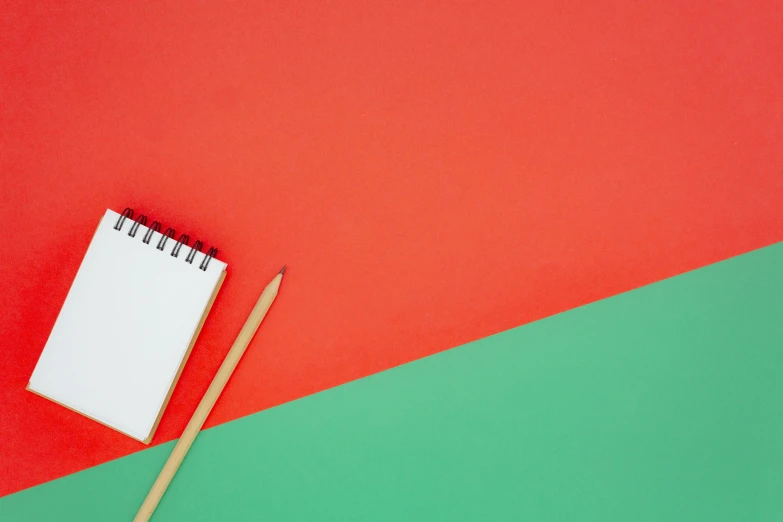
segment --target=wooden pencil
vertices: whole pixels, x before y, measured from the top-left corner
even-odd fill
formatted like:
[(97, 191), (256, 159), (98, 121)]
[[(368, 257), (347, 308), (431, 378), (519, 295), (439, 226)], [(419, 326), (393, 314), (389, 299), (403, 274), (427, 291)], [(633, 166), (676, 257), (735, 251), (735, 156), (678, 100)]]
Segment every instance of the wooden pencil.
[(149, 520), (201, 428), (251, 340), (277, 295), (284, 272), (285, 266), (265, 288), (238, 335), (226, 357), (172, 452), (135, 517), (133, 522), (145, 522)]

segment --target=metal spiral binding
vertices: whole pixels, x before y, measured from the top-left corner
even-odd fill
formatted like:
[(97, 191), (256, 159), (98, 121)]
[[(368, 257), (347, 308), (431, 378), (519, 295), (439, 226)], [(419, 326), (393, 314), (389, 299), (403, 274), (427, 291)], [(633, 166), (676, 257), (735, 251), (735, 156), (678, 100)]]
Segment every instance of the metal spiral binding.
[(114, 229), (120, 231), (124, 223), (126, 218), (133, 219), (133, 210), (128, 207), (123, 210), (115, 225)]
[(193, 260), (195, 257), (196, 253), (201, 251), (203, 244), (200, 240), (196, 240), (193, 246), (187, 256), (185, 260), (187, 263), (192, 264)]
[[(147, 216), (143, 215), (139, 215), (134, 221), (134, 212), (132, 208), (128, 207), (123, 210), (113, 228), (118, 231), (122, 231), (125, 221), (129, 219), (133, 222), (128, 232), (128, 236), (135, 238), (140, 226), (147, 226)], [(190, 240), (189, 235), (182, 233), (176, 241), (170, 253), (172, 257), (177, 258), (183, 245), (188, 246)], [(161, 223), (157, 221), (152, 221), (142, 239), (143, 244), (149, 244), (155, 232), (160, 233), (162, 227)], [(158, 250), (163, 251), (169, 238), (173, 239), (175, 236), (175, 229), (169, 226), (162, 234), (155, 248)], [(203, 271), (207, 270), (210, 260), (216, 257), (218, 249), (212, 246), (205, 255), (198, 268)], [(196, 240), (185, 259), (188, 264), (192, 264), (196, 254), (201, 253), (201, 249), (203, 245), (202, 241)]]
[(161, 227), (161, 223), (157, 221), (153, 221), (145, 235), (142, 241), (146, 244), (149, 244), (150, 241), (154, 232), (160, 233)]
[(174, 238), (175, 234), (175, 229), (169, 226), (163, 234), (156, 247), (156, 249), (163, 251), (166, 243), (169, 238)]
[(146, 226), (147, 221), (147, 217), (144, 215), (139, 215), (139, 216), (131, 227), (127, 235), (134, 238), (136, 234), (140, 225)]
[(183, 244), (187, 245), (189, 241), (189, 236), (183, 233), (177, 241), (173, 249), (172, 248), (171, 256), (177, 258), (180, 250)]
[(211, 247), (205, 256), (205, 257), (199, 267), (202, 271), (206, 271), (210, 260), (216, 256), (218, 251), (216, 247)]

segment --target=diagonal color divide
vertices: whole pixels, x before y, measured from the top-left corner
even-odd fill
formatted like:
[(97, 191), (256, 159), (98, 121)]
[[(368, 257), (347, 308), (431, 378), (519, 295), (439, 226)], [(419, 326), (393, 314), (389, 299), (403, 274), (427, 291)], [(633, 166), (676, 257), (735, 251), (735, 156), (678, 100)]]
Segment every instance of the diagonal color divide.
[[(478, 520), (770, 521), (783, 519), (783, 417), (780, 406), (783, 388), (783, 242), (493, 336), (205, 431), (198, 439), (153, 520), (473, 521)], [(0, 518), (11, 521), (78, 520), (82, 522), (131, 519), (172, 446), (166, 444), (0, 499)]]

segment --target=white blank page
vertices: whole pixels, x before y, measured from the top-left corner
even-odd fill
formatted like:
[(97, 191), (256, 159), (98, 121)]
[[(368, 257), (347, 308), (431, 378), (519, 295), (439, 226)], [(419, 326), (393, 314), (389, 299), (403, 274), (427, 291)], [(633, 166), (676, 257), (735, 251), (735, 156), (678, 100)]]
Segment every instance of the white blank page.
[(161, 235), (155, 232), (148, 245), (141, 240), (149, 229), (140, 225), (134, 238), (127, 235), (134, 221), (126, 219), (120, 231), (113, 229), (120, 214), (107, 210), (84, 258), (29, 383), (29, 389), (142, 441), (149, 437), (185, 355), (226, 264), (215, 259), (210, 260), (206, 272), (198, 269), (205, 253), (197, 253), (191, 265), (184, 260), (192, 248), (183, 244), (177, 258), (170, 256), (176, 241), (168, 238), (163, 252), (156, 248)]

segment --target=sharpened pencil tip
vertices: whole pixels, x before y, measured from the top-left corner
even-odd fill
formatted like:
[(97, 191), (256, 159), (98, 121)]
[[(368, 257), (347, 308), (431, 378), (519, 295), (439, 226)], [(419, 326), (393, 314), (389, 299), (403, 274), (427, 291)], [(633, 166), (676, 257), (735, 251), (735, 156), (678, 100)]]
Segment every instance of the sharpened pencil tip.
[(285, 271), (287, 266), (288, 265), (284, 265), (279, 273), (279, 274), (283, 275)]

